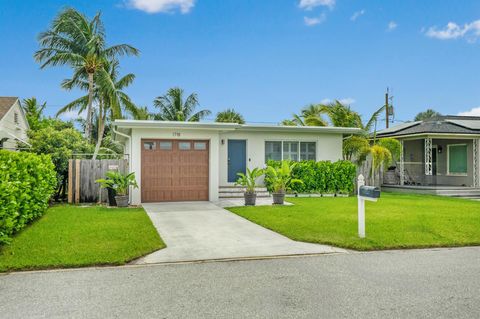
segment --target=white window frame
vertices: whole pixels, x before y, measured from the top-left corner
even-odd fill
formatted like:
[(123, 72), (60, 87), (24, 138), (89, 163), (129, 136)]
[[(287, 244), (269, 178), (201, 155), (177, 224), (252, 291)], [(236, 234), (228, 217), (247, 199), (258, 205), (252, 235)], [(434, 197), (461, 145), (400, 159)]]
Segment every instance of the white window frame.
[(303, 143), (314, 143), (315, 145), (315, 157), (314, 161), (318, 161), (318, 144), (316, 140), (302, 140), (294, 139), (290, 140), (270, 139), (265, 139), (264, 142), (264, 157), (266, 160), (266, 151), (265, 147), (267, 142), (280, 142), (281, 144), (281, 161), (285, 160), (284, 159), (283, 152), (283, 148), (284, 142), (289, 142), (289, 143), (293, 142), (297, 142), (298, 146), (298, 160), (296, 161), (302, 161), (301, 158), (301, 148), (300, 144)]
[[(466, 143), (460, 143), (458, 144), (447, 144), (447, 175), (452, 176), (464, 176), (462, 177), (468, 176), (468, 144)], [(465, 173), (451, 173), (449, 169), (450, 157), (450, 147), (453, 146), (466, 146), (467, 148), (467, 172)]]

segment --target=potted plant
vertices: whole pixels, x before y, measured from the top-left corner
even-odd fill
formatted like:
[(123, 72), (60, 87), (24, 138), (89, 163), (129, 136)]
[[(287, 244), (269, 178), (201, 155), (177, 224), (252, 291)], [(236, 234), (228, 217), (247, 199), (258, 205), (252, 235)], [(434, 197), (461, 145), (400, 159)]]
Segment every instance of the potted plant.
[(285, 193), (291, 189), (292, 185), (300, 183), (304, 183), (301, 180), (292, 178), (292, 170), (296, 164), (295, 162), (282, 161), (279, 167), (268, 166), (266, 172), (266, 178), (272, 186), (273, 204), (284, 204)]
[(123, 174), (119, 172), (114, 171), (110, 171), (106, 173), (106, 179), (99, 179), (95, 181), (100, 184), (102, 188), (108, 188), (112, 189), (115, 193), (115, 200), (118, 207), (128, 207), (128, 190), (130, 186), (138, 188), (134, 172), (127, 174)]
[(256, 202), (256, 194), (255, 190), (256, 184), (256, 180), (264, 174), (264, 170), (259, 168), (254, 168), (253, 170), (247, 169), (246, 174), (240, 173), (236, 174), (239, 176), (235, 185), (239, 185), (245, 187), (244, 197), (245, 201), (245, 206), (254, 206)]

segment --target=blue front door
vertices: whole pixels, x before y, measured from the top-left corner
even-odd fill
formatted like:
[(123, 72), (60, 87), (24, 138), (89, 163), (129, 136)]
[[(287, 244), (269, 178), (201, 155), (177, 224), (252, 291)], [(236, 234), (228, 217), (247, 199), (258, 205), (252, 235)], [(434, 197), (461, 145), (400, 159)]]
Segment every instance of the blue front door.
[(246, 140), (228, 140), (228, 182), (236, 182), (238, 178), (237, 173), (246, 173)]

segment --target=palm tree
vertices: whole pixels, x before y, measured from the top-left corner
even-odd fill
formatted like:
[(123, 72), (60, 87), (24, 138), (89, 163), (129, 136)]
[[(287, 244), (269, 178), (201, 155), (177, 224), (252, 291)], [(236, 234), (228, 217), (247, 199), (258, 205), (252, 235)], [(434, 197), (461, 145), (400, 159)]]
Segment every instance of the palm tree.
[(39, 123), (42, 118), (43, 114), (43, 110), (44, 110), (46, 106), (46, 102), (40, 105), (35, 97), (31, 97), (33, 98), (28, 98), (24, 99), (22, 104), (22, 108), (25, 114), (30, 127), (30, 129), (35, 130), (39, 128)]
[(246, 122), (245, 121), (242, 115), (234, 110), (233, 108), (229, 108), (224, 111), (218, 112), (216, 116), (215, 122), (234, 123), (243, 124)]
[(195, 112), (195, 108), (199, 105), (197, 95), (196, 93), (190, 94), (185, 100), (183, 96), (184, 91), (181, 88), (175, 87), (169, 89), (165, 95), (157, 97), (154, 101), (154, 106), (159, 109), (159, 113), (154, 114), (154, 120), (173, 121), (182, 121), (197, 122), (211, 114), (211, 111), (205, 109)]
[(318, 106), (320, 113), (325, 114), (329, 117), (331, 124), (336, 127), (362, 127), (362, 121), (360, 115), (356, 112), (352, 110), (349, 106), (343, 104), (337, 100), (333, 102), (328, 104), (322, 104)]
[(319, 105), (311, 104), (301, 110), (301, 114), (293, 114), (291, 120), (284, 120), (281, 125), (294, 126), (327, 126), (327, 122), (322, 118), (321, 113), (322, 113)]
[(86, 138), (89, 140), (91, 135), (91, 127), (92, 105), (94, 98), (94, 93), (95, 77), (102, 68), (104, 64), (120, 55), (138, 55), (139, 51), (135, 48), (126, 44), (122, 44), (106, 47), (105, 42), (105, 29), (98, 13), (90, 20), (84, 15), (72, 8), (67, 8), (59, 13), (53, 21), (49, 30), (41, 33), (38, 38), (41, 48), (34, 55), (35, 59), (40, 62), (42, 69), (48, 66), (59, 66), (67, 65), (73, 68), (74, 72), (72, 78), (72, 82), (85, 76), (88, 80), (88, 90), (87, 113), (85, 133)]
[(153, 115), (151, 114), (146, 106), (142, 107), (138, 107), (130, 112), (134, 119), (137, 120), (151, 120), (153, 117)]
[(419, 113), (415, 116), (414, 121), (421, 121), (430, 119), (436, 117), (441, 116), (442, 114), (432, 109), (427, 109), (426, 111), (422, 112)]
[[(98, 132), (96, 146), (92, 159), (96, 159), (103, 139), (108, 113), (110, 116), (110, 120), (118, 119), (123, 117), (123, 110), (132, 113), (136, 112), (137, 108), (126, 93), (123, 90), (132, 83), (135, 78), (134, 74), (130, 73), (118, 79), (119, 75), (119, 63), (117, 59), (112, 61), (105, 61), (101, 69), (97, 71), (97, 75), (95, 84), (95, 89), (92, 96), (98, 106), (97, 119), (98, 124), (97, 126)], [(73, 101), (62, 108), (57, 112), (57, 116), (65, 112), (78, 109), (80, 113), (88, 107), (90, 93)], [(83, 89), (89, 86), (88, 80), (84, 77), (80, 77), (64, 80), (62, 86), (70, 88), (76, 87)]]

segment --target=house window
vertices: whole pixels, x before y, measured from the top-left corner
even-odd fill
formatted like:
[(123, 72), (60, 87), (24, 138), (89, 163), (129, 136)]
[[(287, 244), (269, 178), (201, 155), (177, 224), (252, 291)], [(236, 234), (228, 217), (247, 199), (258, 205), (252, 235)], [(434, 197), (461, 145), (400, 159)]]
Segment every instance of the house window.
[(155, 142), (144, 142), (143, 145), (145, 150), (155, 150), (156, 146)]
[(160, 150), (171, 150), (172, 148), (172, 142), (166, 141), (161, 141), (160, 143), (159, 141), (159, 146)]
[(282, 160), (282, 142), (278, 141), (268, 141), (266, 142), (265, 143), (265, 163), (269, 160), (273, 160), (278, 161)]
[(197, 150), (206, 150), (207, 147), (206, 142), (195, 142), (194, 145), (194, 149)]
[(179, 142), (179, 150), (190, 150), (191, 148), (191, 143), (189, 142)]
[(457, 175), (467, 175), (467, 164), (468, 160), (467, 153), (467, 144), (455, 144), (447, 146), (448, 152), (447, 156), (448, 164), (448, 174)]
[(280, 161), (281, 160), (291, 160), (295, 161), (304, 160), (316, 160), (316, 142), (283, 141), (265, 141), (265, 161), (272, 160)]
[(289, 160), (298, 161), (298, 150), (299, 142), (283, 142), (283, 160)]
[(19, 116), (17, 112), (15, 112), (14, 115), (14, 124), (18, 125), (19, 123)]
[(316, 143), (314, 142), (301, 142), (300, 145), (300, 160), (316, 160)]

